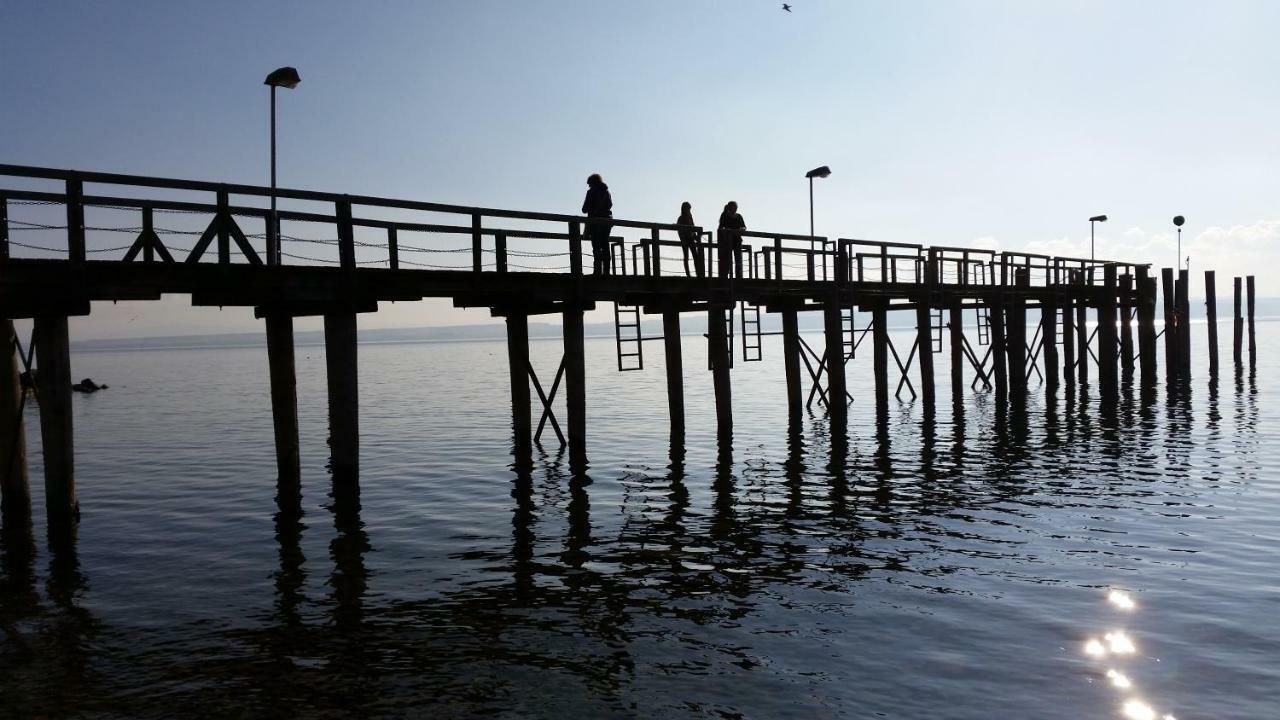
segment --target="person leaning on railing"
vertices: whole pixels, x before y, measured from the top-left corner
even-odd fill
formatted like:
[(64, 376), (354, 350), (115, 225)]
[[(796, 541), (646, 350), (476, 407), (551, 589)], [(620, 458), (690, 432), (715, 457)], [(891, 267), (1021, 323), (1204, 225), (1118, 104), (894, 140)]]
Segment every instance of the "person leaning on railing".
[(725, 206), (719, 220), (719, 260), (724, 276), (732, 275), (734, 271), (734, 260), (742, 245), (742, 232), (746, 230), (745, 221), (738, 212), (738, 204), (734, 201), (730, 201)]
[[(592, 173), (587, 180), (588, 188), (581, 211), (589, 218), (612, 218), (612, 200), (607, 186), (598, 173)], [(587, 224), (586, 233), (592, 244), (593, 258), (593, 273), (604, 276), (609, 273), (610, 258), (609, 253), (609, 241), (611, 224), (606, 222), (592, 222)]]
[[(683, 254), (684, 268), (687, 277), (690, 273), (689, 260), (692, 251), (697, 277), (705, 277), (705, 264), (702, 250), (699, 246), (700, 235), (693, 229), (680, 229), (679, 234)], [(686, 201), (682, 203), (680, 215), (676, 222), (677, 226), (696, 226), (691, 213), (691, 203)]]

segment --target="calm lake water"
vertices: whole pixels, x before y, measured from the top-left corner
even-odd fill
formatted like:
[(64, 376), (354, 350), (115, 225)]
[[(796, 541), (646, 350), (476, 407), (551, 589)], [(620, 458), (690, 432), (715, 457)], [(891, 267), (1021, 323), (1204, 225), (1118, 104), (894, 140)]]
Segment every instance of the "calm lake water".
[[(918, 403), (892, 401), (888, 428), (874, 426), (869, 351), (850, 363), (851, 415), (847, 452), (833, 451), (821, 412), (789, 439), (778, 338), (767, 339), (763, 363), (738, 363), (733, 375), (736, 429), (732, 459), (718, 457), (704, 340), (684, 338), (689, 433), (683, 453), (670, 447), (660, 344), (650, 344), (644, 372), (616, 373), (612, 339), (588, 340), (589, 470), (576, 476), (552, 443), (526, 479), (511, 473), (507, 361), (502, 343), (361, 345), (362, 480), (358, 506), (330, 498), (323, 347), (298, 347), (304, 515), (278, 517), (265, 349), (74, 353), (73, 374), (111, 384), (110, 391), (74, 398), (81, 523), (75, 549), (49, 549), (45, 537), (37, 413), (26, 413), (36, 520), (32, 534), (5, 532), (0, 580), (0, 713), (6, 716), (207, 717), (1076, 718), (1263, 718), (1280, 716), (1280, 426), (1274, 420), (1280, 332), (1263, 322), (1256, 379), (1235, 380), (1227, 347), (1221, 385), (1207, 387), (1198, 325), (1196, 376), (1189, 401), (1142, 403), (1131, 395), (1105, 413), (1094, 395), (1046, 404), (1035, 378), (1027, 412), (998, 418), (988, 393), (973, 394), (953, 413), (944, 354), (938, 357), (939, 414), (930, 427)], [(559, 360), (559, 342), (538, 341), (531, 350), (545, 382)]]

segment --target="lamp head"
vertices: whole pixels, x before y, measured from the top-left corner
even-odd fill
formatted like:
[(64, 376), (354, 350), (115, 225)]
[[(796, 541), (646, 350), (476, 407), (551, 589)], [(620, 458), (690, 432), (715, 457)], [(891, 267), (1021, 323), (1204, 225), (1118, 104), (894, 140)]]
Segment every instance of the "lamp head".
[(1089, 218), (1089, 222), (1106, 222), (1108, 218), (1104, 213), (1103, 215), (1099, 215)]
[(1173, 222), (1175, 226), (1180, 227), (1184, 224), (1185, 220), (1184, 216), (1178, 215), (1173, 218)]
[(806, 178), (812, 179), (815, 178), (826, 178), (832, 173), (829, 167), (825, 165), (814, 169), (806, 173)]
[(300, 81), (300, 77), (296, 69), (292, 67), (281, 67), (271, 72), (265, 79), (264, 84), (269, 86), (286, 88), (291, 89), (296, 87)]

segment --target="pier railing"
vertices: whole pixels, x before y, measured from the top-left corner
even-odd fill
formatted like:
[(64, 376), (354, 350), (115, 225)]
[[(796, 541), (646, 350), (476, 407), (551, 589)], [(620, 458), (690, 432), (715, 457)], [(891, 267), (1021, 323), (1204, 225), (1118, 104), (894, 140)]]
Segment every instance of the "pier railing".
[[(660, 277), (694, 275), (697, 261), (685, 262), (685, 250), (702, 255), (707, 276), (732, 275), (743, 279), (901, 285), (1013, 286), (1016, 270), (1026, 270), (1031, 286), (1103, 283), (1101, 267), (1117, 265), (1120, 272), (1132, 271), (1137, 265), (1017, 252), (758, 231), (712, 232), (701, 227), (621, 219), (598, 220), (575, 215), (488, 208), (293, 189), (9, 165), (0, 165), (0, 256), (63, 259), (73, 263), (100, 261), (243, 264), (274, 266), (327, 266), (499, 273), (528, 272), (583, 274), (591, 227), (603, 222), (610, 227), (609, 266), (616, 275)], [(681, 243), (682, 230), (698, 238), (691, 249)], [(273, 195), (289, 205), (274, 211), (268, 206)]]

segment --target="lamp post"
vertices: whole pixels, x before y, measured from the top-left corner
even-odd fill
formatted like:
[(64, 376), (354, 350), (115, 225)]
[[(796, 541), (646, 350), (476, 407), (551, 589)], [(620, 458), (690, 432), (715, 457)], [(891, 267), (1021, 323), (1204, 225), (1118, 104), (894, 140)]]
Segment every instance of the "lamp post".
[(1173, 217), (1173, 222), (1177, 229), (1177, 251), (1176, 260), (1179, 268), (1181, 268), (1182, 259), (1181, 248), (1181, 228), (1185, 221), (1184, 217), (1180, 215)]
[[(814, 227), (814, 207), (813, 184), (814, 178), (827, 178), (831, 173), (830, 167), (824, 165), (807, 172), (806, 177), (809, 181), (810, 228), (811, 242), (811, 256), (815, 249), (816, 237)], [(825, 275), (826, 263), (824, 259), (823, 266), (825, 280)]]
[(1095, 239), (1094, 226), (1096, 222), (1106, 222), (1108, 218), (1105, 214), (1089, 217), (1091, 232), (1091, 261), (1096, 259), (1095, 256)]
[(269, 265), (280, 265), (280, 247), (276, 192), (276, 88), (281, 87), (294, 89), (300, 83), (300, 76), (294, 67), (282, 67), (273, 71), (266, 77), (264, 84), (270, 86), (270, 162), (271, 201), (269, 227), (267, 233), (268, 244), (267, 251), (267, 261)]

